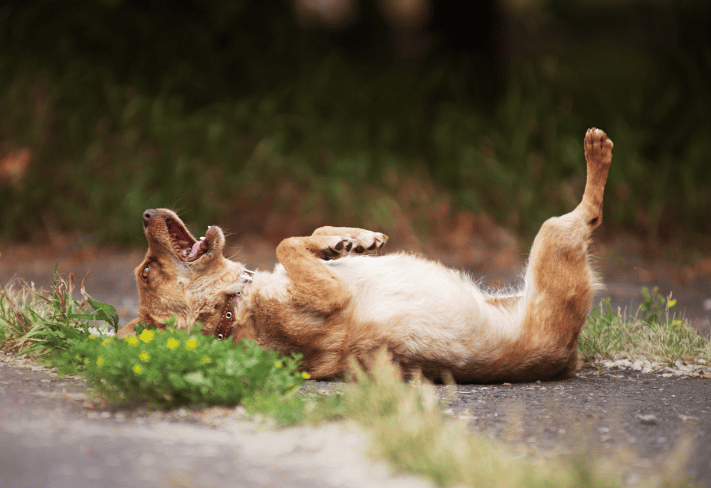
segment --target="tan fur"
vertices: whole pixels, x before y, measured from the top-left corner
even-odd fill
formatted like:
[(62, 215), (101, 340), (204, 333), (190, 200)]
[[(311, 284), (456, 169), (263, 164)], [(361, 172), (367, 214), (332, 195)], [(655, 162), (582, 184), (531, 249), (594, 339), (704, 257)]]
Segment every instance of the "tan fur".
[(343, 375), (354, 362), (367, 368), (376, 351), (384, 346), (406, 372), (420, 371), (433, 380), (452, 377), (459, 382), (523, 381), (572, 376), (578, 367), (577, 341), (594, 296), (601, 285), (588, 260), (588, 239), (602, 219), (602, 201), (613, 145), (602, 130), (588, 129), (584, 142), (588, 178), (582, 201), (573, 212), (546, 220), (533, 243), (522, 289), (513, 295), (501, 296), (480, 290), (467, 275), (405, 252), (376, 257), (363, 255), (379, 249), (387, 240), (387, 236), (358, 228), (322, 227), (309, 236), (284, 239), (275, 250), (279, 263), (272, 272), (256, 272), (250, 285), (239, 281), (243, 265), (223, 257), (224, 237), (219, 227), (209, 227), (200, 249), (176, 214), (166, 208), (144, 212), (144, 227), (149, 246), (145, 259), (136, 270), (140, 299), (139, 317), (119, 331), (120, 338), (132, 332), (138, 320), (159, 326), (174, 314), (177, 328), (190, 329), (197, 321), (204, 323), (203, 333), (214, 334), (228, 295), (245, 286), (229, 338), (235, 342), (248, 337), (261, 345), (284, 353), (302, 353), (303, 366), (315, 379)]

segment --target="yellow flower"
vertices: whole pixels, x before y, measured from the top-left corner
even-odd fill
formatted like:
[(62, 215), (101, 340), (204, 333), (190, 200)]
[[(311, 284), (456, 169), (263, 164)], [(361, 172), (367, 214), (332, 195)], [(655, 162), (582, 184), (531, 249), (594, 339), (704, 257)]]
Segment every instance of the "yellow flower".
[(96, 362), (97, 366), (101, 367), (105, 363), (105, 359), (103, 356), (99, 356)]
[(112, 342), (112, 338), (108, 337), (110, 338), (106, 338), (103, 340), (101, 345), (103, 346), (107, 346), (108, 344)]
[(171, 337), (172, 338), (169, 338), (166, 345), (169, 349), (174, 350), (180, 345), (180, 341), (177, 340)]
[(133, 366), (133, 370), (135, 373), (141, 375), (144, 370), (144, 369), (140, 364), (136, 364)]
[(142, 351), (139, 355), (139, 359), (140, 359), (145, 362), (151, 361), (150, 360), (150, 354), (146, 351)]
[(139, 340), (133, 335), (129, 335), (126, 340), (130, 346), (136, 346), (139, 344)]
[(677, 300), (675, 299), (669, 299), (667, 303), (666, 308), (669, 309), (675, 306), (677, 302)]
[(195, 339), (191, 338), (192, 339), (187, 340), (185, 344), (185, 346), (186, 350), (190, 351), (196, 349), (198, 344), (197, 345), (197, 341)]
[(84, 358), (83, 362), (84, 362), (85, 365), (88, 365), (90, 362), (89, 358)]
[(311, 378), (310, 374), (306, 372), (302, 372), (301, 374), (304, 379), (309, 379)]
[(92, 333), (92, 334), (89, 335), (89, 339), (95, 339), (96, 337), (96, 335)]
[(275, 367), (277, 368), (281, 368), (283, 365), (281, 361), (276, 361), (275, 363)]
[(200, 364), (207, 364), (211, 362), (211, 358), (210, 358), (207, 356), (203, 356), (200, 361)]
[(139, 335), (139, 339), (145, 343), (148, 343), (153, 340), (155, 336), (155, 332), (146, 329)]

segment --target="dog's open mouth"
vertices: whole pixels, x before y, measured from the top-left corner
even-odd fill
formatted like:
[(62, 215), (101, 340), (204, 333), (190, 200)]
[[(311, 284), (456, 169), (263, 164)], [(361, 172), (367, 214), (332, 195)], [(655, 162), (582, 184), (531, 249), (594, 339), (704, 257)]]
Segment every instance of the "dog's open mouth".
[(207, 227), (206, 236), (196, 240), (179, 221), (166, 217), (165, 221), (172, 247), (177, 256), (185, 262), (192, 262), (198, 259), (208, 251), (209, 245), (208, 235), (212, 227)]

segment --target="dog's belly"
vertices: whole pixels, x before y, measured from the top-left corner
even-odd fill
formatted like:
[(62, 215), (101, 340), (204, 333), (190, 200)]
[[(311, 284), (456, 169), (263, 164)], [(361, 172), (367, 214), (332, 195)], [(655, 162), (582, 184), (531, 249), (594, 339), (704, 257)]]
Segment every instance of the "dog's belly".
[(506, 339), (515, 337), (520, 320), (517, 313), (506, 312), (486, 304), (486, 296), (469, 277), (439, 264), (407, 254), (393, 254), (379, 257), (359, 256), (348, 257), (327, 263), (349, 286), (353, 295), (352, 305), (354, 321), (351, 336), (354, 340), (372, 340), (388, 346), (392, 353), (416, 360), (458, 363), (470, 360), (473, 355), (490, 356)]

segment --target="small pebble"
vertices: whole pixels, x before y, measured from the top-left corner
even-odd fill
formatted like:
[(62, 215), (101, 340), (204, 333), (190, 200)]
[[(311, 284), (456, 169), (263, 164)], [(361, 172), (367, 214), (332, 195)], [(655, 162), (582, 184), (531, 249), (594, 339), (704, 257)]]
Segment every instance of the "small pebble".
[(641, 423), (645, 425), (656, 425), (657, 423), (657, 417), (653, 414), (647, 414), (643, 415), (639, 415), (637, 416), (640, 420)]

